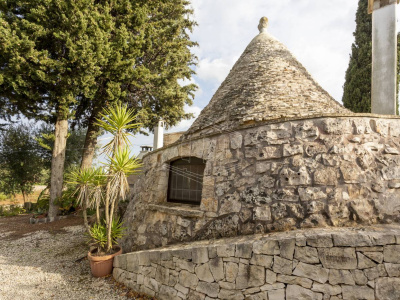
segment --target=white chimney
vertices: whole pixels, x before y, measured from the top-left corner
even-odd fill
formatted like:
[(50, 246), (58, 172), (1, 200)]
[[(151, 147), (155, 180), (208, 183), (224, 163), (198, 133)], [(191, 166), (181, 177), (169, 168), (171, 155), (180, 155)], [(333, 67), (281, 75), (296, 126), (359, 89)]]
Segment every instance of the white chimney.
[(157, 125), (154, 128), (154, 138), (153, 149), (155, 150), (163, 147), (163, 139), (165, 122), (163, 120), (159, 120)]
[(397, 34), (396, 23), (397, 19), (396, 12), (396, 4), (399, 0), (369, 0), (369, 12), (372, 12), (372, 77), (371, 100), (371, 112), (377, 114), (396, 115), (396, 99), (397, 57)]

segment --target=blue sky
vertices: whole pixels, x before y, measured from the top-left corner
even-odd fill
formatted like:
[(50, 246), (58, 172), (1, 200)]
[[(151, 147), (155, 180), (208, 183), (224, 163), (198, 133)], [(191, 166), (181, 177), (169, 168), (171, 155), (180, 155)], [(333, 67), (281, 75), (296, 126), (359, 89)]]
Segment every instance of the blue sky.
[[(197, 74), (193, 77), (193, 81), (199, 86), (193, 105), (185, 109), (197, 115), (207, 104), (236, 61), (249, 43), (258, 33), (257, 26), (260, 18), (264, 16), (269, 17), (269, 24), (268, 31), (288, 47), (294, 55), (308, 70), (317, 82), (337, 100), (341, 102), (345, 72), (347, 68), (352, 44), (354, 40), (353, 33), (355, 29), (355, 17), (358, 0), (252, 0), (248, 1), (238, 0), (191, 0), (194, 11), (194, 19), (199, 23), (192, 35), (192, 40), (197, 41), (200, 45), (193, 50), (198, 58), (198, 64), (195, 70)], [(153, 135), (147, 136), (138, 135), (132, 140), (133, 144), (132, 152), (138, 154), (140, 145), (153, 145)], [(187, 130), (194, 120), (182, 122), (177, 126), (167, 131), (172, 132)]]

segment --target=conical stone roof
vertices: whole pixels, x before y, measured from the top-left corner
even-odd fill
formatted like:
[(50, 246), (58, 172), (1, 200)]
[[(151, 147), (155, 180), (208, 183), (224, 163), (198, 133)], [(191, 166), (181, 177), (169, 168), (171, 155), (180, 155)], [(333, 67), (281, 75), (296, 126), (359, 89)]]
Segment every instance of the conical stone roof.
[(337, 102), (322, 88), (315, 81), (307, 71), (296, 59), (284, 45), (266, 31), (268, 19), (264, 16), (260, 21), (259, 27), (260, 33), (252, 40), (216, 92), (209, 103), (202, 111), (189, 130), (185, 133), (184, 137), (203, 135), (229, 130), (230, 131), (247, 124), (263, 121), (286, 118), (299, 118), (331, 113), (340, 114), (347, 114), (352, 113)]

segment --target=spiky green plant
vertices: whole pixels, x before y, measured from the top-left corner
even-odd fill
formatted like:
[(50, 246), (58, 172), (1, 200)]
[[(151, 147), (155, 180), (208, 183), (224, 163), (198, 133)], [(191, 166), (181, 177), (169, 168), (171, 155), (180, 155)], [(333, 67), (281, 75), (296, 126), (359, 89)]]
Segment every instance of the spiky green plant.
[(126, 105), (117, 104), (109, 108), (104, 109), (102, 115), (102, 120), (97, 120), (97, 125), (101, 128), (113, 135), (113, 139), (107, 144), (103, 148), (108, 155), (108, 178), (106, 187), (105, 204), (105, 219), (107, 231), (107, 238), (106, 251), (110, 252), (115, 242), (112, 238), (112, 227), (114, 215), (114, 211), (117, 211), (119, 199), (125, 199), (129, 189), (129, 185), (127, 181), (127, 176), (136, 173), (140, 165), (139, 161), (134, 157), (130, 157), (130, 153), (127, 147), (130, 143), (129, 138), (132, 135), (127, 131), (138, 127), (141, 124), (135, 124), (134, 121), (137, 117), (131, 109), (128, 109)]
[(107, 132), (112, 134), (113, 136), (112, 140), (103, 147), (104, 152), (110, 155), (116, 152), (117, 150), (122, 148), (122, 147), (130, 145), (129, 137), (132, 137), (132, 134), (127, 131), (132, 130), (138, 128), (141, 124), (137, 123), (133, 123), (137, 116), (132, 109), (128, 109), (126, 105), (116, 104), (109, 108), (104, 108), (103, 112), (100, 114), (101, 118), (97, 120), (96, 125), (103, 129)]
[(103, 194), (104, 188), (107, 182), (107, 175), (104, 169), (105, 168), (100, 167), (99, 168), (93, 169), (93, 177), (91, 181), (91, 198), (90, 207), (95, 207), (96, 209), (96, 223), (99, 224), (100, 222), (100, 208), (102, 201), (103, 203), (104, 198)]
[[(106, 252), (107, 238), (107, 228), (103, 221), (102, 223), (97, 223), (93, 225), (90, 229), (89, 234), (91, 238), (94, 242), (94, 244), (97, 248), (97, 252), (99, 253), (102, 251)], [(123, 225), (119, 218), (117, 218), (112, 221), (111, 226), (111, 239), (113, 244), (117, 244), (117, 240), (122, 237), (124, 232), (127, 229), (121, 225)]]
[(76, 186), (76, 189), (73, 195), (77, 195), (76, 200), (78, 205), (82, 206), (83, 215), (84, 219), (84, 224), (87, 230), (89, 230), (87, 215), (87, 209), (89, 205), (89, 201), (91, 194), (91, 186), (94, 175), (94, 172), (92, 168), (86, 169), (75, 169), (71, 170), (67, 176), (67, 183), (71, 184)]

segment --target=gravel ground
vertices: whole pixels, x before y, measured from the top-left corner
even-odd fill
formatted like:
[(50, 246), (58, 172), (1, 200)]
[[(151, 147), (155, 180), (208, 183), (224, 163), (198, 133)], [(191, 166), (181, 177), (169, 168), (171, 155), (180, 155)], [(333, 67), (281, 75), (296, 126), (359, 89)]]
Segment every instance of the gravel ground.
[[(36, 224), (26, 224), (27, 218), (15, 217), (11, 218), (0, 218), (0, 300), (17, 299), (66, 299), (70, 300), (81, 299), (127, 299), (120, 290), (115, 290), (115, 286), (110, 279), (93, 278), (90, 273), (90, 268), (88, 260), (82, 258), (86, 256), (88, 249), (82, 225), (67, 226), (53, 230), (51, 224), (45, 224), (41, 227)], [(9, 225), (13, 223), (24, 222), (23, 227), (28, 229), (16, 234), (13, 227)], [(62, 224), (68, 225), (67, 221)]]

